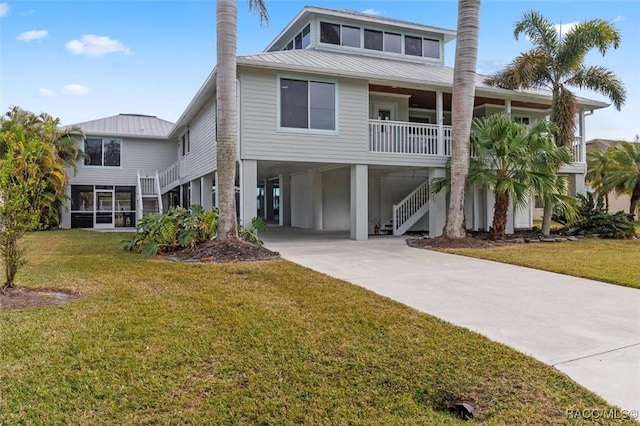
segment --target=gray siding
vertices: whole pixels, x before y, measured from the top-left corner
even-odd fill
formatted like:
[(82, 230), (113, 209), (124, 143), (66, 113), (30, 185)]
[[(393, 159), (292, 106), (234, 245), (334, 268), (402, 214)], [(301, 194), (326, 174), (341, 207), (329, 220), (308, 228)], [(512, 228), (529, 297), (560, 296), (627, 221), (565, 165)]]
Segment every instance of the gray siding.
[[(368, 152), (368, 82), (349, 79), (338, 79), (338, 135), (328, 135), (277, 131), (276, 72), (243, 69), (241, 75), (241, 159), (354, 163), (365, 162)], [(309, 76), (304, 74), (286, 74), (286, 76), (304, 78)]]
[[(91, 167), (80, 164), (76, 173), (70, 172), (70, 185), (136, 185), (136, 176), (138, 169), (142, 175), (152, 174), (157, 170), (161, 171), (176, 161), (175, 144), (167, 140), (128, 139), (122, 138), (122, 144), (121, 167)], [(100, 135), (88, 135), (88, 137), (100, 137)]]
[(216, 161), (216, 119), (215, 102), (212, 100), (203, 108), (189, 126), (190, 134), (190, 152), (186, 155), (187, 169), (187, 175), (181, 179), (183, 182), (191, 180), (210, 173), (216, 170), (217, 166)]

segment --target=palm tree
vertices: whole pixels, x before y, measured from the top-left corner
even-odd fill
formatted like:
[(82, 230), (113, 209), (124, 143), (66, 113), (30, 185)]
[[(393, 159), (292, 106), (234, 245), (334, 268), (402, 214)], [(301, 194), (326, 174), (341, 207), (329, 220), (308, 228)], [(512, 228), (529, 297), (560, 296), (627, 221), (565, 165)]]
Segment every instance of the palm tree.
[(522, 33), (532, 42), (533, 48), (517, 57), (503, 70), (488, 78), (485, 83), (509, 89), (546, 89), (552, 91), (552, 101), (551, 120), (557, 127), (556, 138), (558, 145), (568, 146), (572, 144), (575, 132), (575, 116), (578, 110), (575, 95), (569, 88), (588, 89), (603, 94), (612, 101), (616, 109), (620, 110), (626, 99), (626, 91), (623, 84), (613, 72), (602, 66), (585, 66), (584, 59), (589, 50), (596, 49), (604, 56), (609, 48), (618, 48), (621, 39), (619, 32), (612, 24), (600, 19), (593, 19), (579, 24), (569, 30), (563, 39), (552, 23), (535, 10), (526, 13), (513, 29), (516, 40)]
[(609, 192), (605, 187), (604, 180), (613, 163), (612, 157), (609, 151), (594, 150), (587, 153), (587, 172), (585, 178), (593, 188), (595, 193), (598, 198), (604, 198), (605, 206), (605, 210), (609, 212)]
[(613, 190), (619, 194), (628, 194), (630, 197), (629, 213), (635, 217), (640, 199), (640, 143), (622, 142), (609, 148), (612, 164), (603, 180), (606, 191)]
[(450, 165), (451, 183), (447, 219), (444, 231), (444, 235), (449, 238), (464, 238), (466, 234), (464, 219), (464, 209), (465, 191), (469, 169), (470, 146), (469, 144), (475, 92), (475, 75), (477, 59), (480, 4), (480, 0), (459, 0), (458, 7), (457, 37), (452, 94), (452, 117), (453, 135)]
[(543, 121), (535, 121), (530, 128), (513, 120), (508, 115), (498, 114), (486, 118), (474, 119), (472, 131), (472, 144), (475, 154), (470, 163), (469, 184), (479, 183), (492, 189), (495, 195), (494, 213), (491, 234), (494, 239), (503, 238), (505, 233), (508, 209), (511, 200), (516, 208), (528, 202), (534, 194), (550, 194), (558, 191), (555, 173), (547, 163), (549, 148), (552, 143), (549, 136), (550, 124)]
[[(237, 127), (237, 95), (236, 91), (237, 59), (237, 0), (218, 0), (216, 6), (217, 64), (216, 84), (217, 134), (217, 167), (218, 175), (216, 185), (219, 192), (219, 213), (217, 238), (221, 240), (238, 239), (235, 191)], [(250, 10), (258, 12), (262, 22), (268, 21), (268, 13), (263, 0), (248, 0)]]
[[(516, 57), (505, 69), (486, 79), (486, 83), (509, 89), (546, 89), (552, 91), (552, 104), (550, 120), (556, 125), (556, 143), (561, 146), (572, 146), (575, 133), (575, 119), (578, 109), (576, 98), (570, 88), (589, 89), (607, 96), (619, 111), (626, 99), (626, 91), (623, 84), (613, 72), (602, 66), (585, 66), (584, 59), (589, 50), (596, 49), (604, 56), (609, 48), (618, 48), (621, 39), (619, 32), (612, 24), (600, 19), (593, 19), (579, 24), (569, 30), (563, 39), (552, 23), (536, 11), (529, 11), (515, 24), (514, 33), (516, 40), (522, 33), (532, 42), (533, 49)], [(545, 216), (543, 221), (550, 223), (550, 216), (553, 206), (545, 206)]]

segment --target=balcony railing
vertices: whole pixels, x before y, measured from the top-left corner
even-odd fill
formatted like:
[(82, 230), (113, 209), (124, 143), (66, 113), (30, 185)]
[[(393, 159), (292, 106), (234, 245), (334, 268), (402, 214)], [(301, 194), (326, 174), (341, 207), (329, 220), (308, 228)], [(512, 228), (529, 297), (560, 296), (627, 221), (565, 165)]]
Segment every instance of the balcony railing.
[(441, 145), (438, 140), (438, 125), (395, 121), (369, 120), (369, 152), (404, 154), (414, 154), (436, 156), (449, 156), (451, 153), (451, 143), (452, 131), (451, 126), (443, 126), (443, 136)]
[(179, 180), (180, 176), (180, 163), (181, 162), (177, 161), (163, 171), (159, 173), (159, 184), (162, 189), (169, 186), (173, 183)]
[(579, 163), (586, 162), (586, 154), (582, 151), (586, 148), (585, 147), (582, 142), (582, 138), (578, 136), (576, 137), (575, 137), (571, 147), (572, 148), (574, 161)]

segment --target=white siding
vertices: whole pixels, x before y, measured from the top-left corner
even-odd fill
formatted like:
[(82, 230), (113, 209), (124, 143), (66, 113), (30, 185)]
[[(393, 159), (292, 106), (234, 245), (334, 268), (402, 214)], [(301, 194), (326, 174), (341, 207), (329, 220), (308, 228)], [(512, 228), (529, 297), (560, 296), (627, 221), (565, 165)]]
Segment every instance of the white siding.
[(76, 174), (71, 169), (70, 176), (70, 185), (126, 185), (131, 186), (136, 185), (136, 174), (138, 169), (142, 175), (151, 175), (157, 170), (162, 171), (176, 160), (174, 143), (167, 140), (122, 139), (121, 167), (100, 167), (79, 165)]
[(187, 176), (181, 179), (183, 182), (192, 180), (212, 172), (216, 170), (216, 119), (215, 102), (211, 100), (199, 113), (190, 125), (189, 129), (190, 137), (190, 151), (186, 156), (186, 168)]
[[(277, 75), (275, 71), (245, 70), (241, 71), (241, 158), (250, 159), (353, 163), (365, 161), (368, 153), (368, 84), (364, 81), (345, 79), (337, 79), (338, 109), (338, 135), (323, 135), (307, 133), (292, 133), (284, 131), (277, 131)], [(303, 74), (285, 75), (294, 78), (306, 78), (311, 76)]]

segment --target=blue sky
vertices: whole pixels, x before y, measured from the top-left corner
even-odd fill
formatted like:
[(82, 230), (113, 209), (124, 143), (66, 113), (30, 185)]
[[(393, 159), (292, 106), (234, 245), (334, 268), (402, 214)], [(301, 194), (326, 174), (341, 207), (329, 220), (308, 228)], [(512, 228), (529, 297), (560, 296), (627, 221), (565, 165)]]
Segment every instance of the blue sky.
[[(171, 121), (177, 120), (215, 65), (215, 0), (174, 1), (0, 1), (0, 110), (5, 111), (14, 104), (35, 112), (46, 112), (61, 119), (65, 125), (123, 113), (137, 113), (153, 115)], [(538, 10), (554, 23), (562, 23), (565, 28), (572, 23), (598, 17), (616, 24), (622, 35), (621, 47), (608, 53), (604, 59), (595, 51), (587, 57), (587, 63), (606, 65), (625, 82), (628, 93), (627, 102), (620, 113), (613, 108), (598, 111), (587, 119), (587, 138), (633, 139), (640, 131), (640, 0), (596, 1), (483, 0), (481, 8), (478, 71), (487, 74), (500, 69), (518, 54), (530, 48), (526, 40), (516, 41), (513, 36), (513, 24), (528, 10)], [(455, 30), (457, 14), (457, 2), (453, 0), (425, 1), (381, 1), (265, 0), (271, 15), (270, 25), (261, 27), (258, 18), (249, 14), (244, 0), (239, 4), (239, 55), (260, 52), (305, 5), (360, 11)], [(455, 41), (446, 46), (446, 64), (453, 66)], [(584, 96), (604, 101), (601, 96), (588, 92), (578, 92)]]

